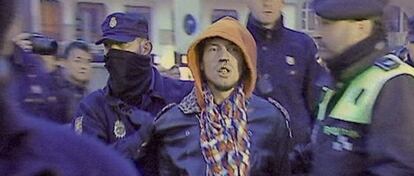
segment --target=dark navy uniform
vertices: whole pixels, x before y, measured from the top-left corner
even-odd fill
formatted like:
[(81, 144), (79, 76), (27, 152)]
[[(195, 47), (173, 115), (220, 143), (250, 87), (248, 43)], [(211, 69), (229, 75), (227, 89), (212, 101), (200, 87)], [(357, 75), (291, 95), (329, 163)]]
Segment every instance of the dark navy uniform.
[[(335, 84), (324, 88), (324, 97), (319, 105), (318, 120), (312, 134), (313, 148), (313, 164), (311, 175), (320, 176), (343, 175), (379, 175), (383, 176), (414, 175), (414, 140), (413, 136), (414, 112), (412, 106), (414, 98), (414, 69), (403, 62), (396, 56), (389, 53), (385, 46), (385, 34), (374, 31), (371, 35), (349, 48), (340, 55), (330, 59), (327, 65), (336, 80)], [(384, 4), (379, 0), (351, 0), (347, 1), (335, 0), (316, 0), (315, 5), (315, 11), (319, 16), (332, 20), (364, 19), (381, 15)]]
[(192, 83), (173, 79), (161, 76), (157, 70), (152, 66), (151, 59), (148, 55), (150, 53), (133, 52), (112, 48), (110, 41), (125, 43), (133, 42), (137, 39), (146, 39), (148, 43), (148, 24), (146, 20), (127, 13), (114, 13), (107, 16), (101, 26), (103, 37), (94, 44), (104, 44), (108, 51), (105, 56), (105, 67), (109, 74), (108, 82), (104, 89), (100, 89), (91, 93), (82, 100), (73, 123), (75, 131), (95, 137), (110, 145), (126, 157), (135, 161), (139, 171), (145, 175), (157, 175), (158, 170), (156, 161), (157, 157), (154, 145), (156, 145), (154, 140), (150, 141), (153, 131), (153, 122), (156, 115), (162, 108), (168, 104), (178, 102), (189, 92), (192, 87)]
[(283, 24), (283, 18), (277, 21), (273, 29), (266, 29), (250, 14), (247, 27), (252, 34), (257, 44), (258, 52), (257, 66), (258, 70), (258, 80), (256, 87), (255, 94), (267, 99), (269, 97), (279, 101), (288, 110), (291, 120), (291, 125), (293, 133), (293, 144), (304, 143), (308, 143), (313, 119), (311, 114), (316, 106), (318, 95), (318, 87), (314, 84), (317, 77), (325, 70), (317, 63), (316, 54), (316, 45), (310, 37), (303, 33), (286, 28)]
[[(0, 144), (1, 148), (0, 153), (0, 175), (16, 175), (23, 176), (46, 175), (73, 176), (86, 176), (84, 175), (107, 176), (121, 175), (130, 176), (136, 176), (137, 174), (133, 166), (110, 149), (91, 139), (84, 137), (77, 136), (72, 132), (40, 119), (36, 119), (29, 117), (2, 116), (2, 130), (0, 133)], [(8, 118), (13, 118), (13, 120), (7, 119)]]
[(54, 121), (60, 123), (68, 123), (69, 121), (62, 120), (62, 112), (66, 110), (65, 103), (64, 93), (56, 86), (55, 79), (64, 79), (63, 76), (56, 71), (51, 73), (47, 73), (38, 55), (26, 53), (21, 50), (17, 50), (17, 51), (12, 58), (13, 74), (14, 80), (12, 92), (17, 101), (16, 102), (19, 107), (25, 112), (32, 115)]
[[(81, 101), (77, 115), (73, 123), (76, 132), (80, 133), (84, 133), (98, 138), (104, 142), (111, 145), (130, 159), (135, 159), (139, 158), (145, 160), (144, 156), (145, 152), (142, 151), (149, 141), (151, 136), (152, 124), (153, 119), (162, 108), (168, 104), (180, 101), (190, 90), (193, 84), (190, 82), (177, 80), (161, 76), (153, 67), (154, 73), (153, 82), (151, 87), (144, 96), (144, 102), (139, 106), (130, 106), (118, 98), (109, 95), (108, 88), (101, 89), (91, 93)], [(145, 163), (141, 163), (137, 162), (137, 168), (145, 167)], [(153, 153), (149, 151), (147, 153)]]

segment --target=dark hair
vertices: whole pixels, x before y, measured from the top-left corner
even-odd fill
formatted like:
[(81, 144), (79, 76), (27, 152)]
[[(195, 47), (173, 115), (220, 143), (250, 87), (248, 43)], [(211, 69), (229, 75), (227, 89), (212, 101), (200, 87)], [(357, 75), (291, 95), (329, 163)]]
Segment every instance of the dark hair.
[(64, 54), (64, 58), (67, 59), (68, 59), (68, 57), (71, 51), (75, 49), (79, 49), (82, 50), (86, 52), (90, 52), (90, 48), (89, 48), (88, 44), (83, 41), (78, 41), (80, 40), (72, 42), (65, 48)]

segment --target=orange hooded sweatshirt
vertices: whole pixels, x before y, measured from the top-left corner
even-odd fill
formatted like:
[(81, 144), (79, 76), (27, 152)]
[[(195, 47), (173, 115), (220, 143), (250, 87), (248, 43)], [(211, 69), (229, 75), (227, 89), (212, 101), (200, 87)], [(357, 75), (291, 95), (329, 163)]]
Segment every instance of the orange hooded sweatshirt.
[(201, 53), (198, 53), (197, 48), (198, 45), (208, 38), (219, 37), (230, 41), (237, 45), (242, 51), (244, 55), (244, 60), (247, 68), (247, 72), (242, 73), (243, 78), (244, 92), (247, 98), (249, 98), (254, 90), (256, 82), (257, 75), (256, 70), (256, 62), (257, 56), (256, 49), (256, 45), (255, 41), (253, 37), (247, 29), (235, 19), (229, 17), (225, 17), (209, 26), (206, 30), (204, 30), (190, 46), (187, 53), (188, 57), (188, 61), (189, 67), (193, 75), (194, 79), (198, 105), (203, 109), (205, 108), (204, 99), (202, 92), (202, 83), (206, 80), (202, 80), (202, 74), (200, 70), (200, 59)]

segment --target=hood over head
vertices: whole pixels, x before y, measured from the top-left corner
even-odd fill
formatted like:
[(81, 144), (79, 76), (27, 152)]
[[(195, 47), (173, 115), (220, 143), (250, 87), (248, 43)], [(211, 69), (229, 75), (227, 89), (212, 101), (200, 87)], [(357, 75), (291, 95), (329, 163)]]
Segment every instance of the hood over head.
[(198, 53), (198, 47), (204, 40), (217, 37), (225, 39), (231, 41), (239, 47), (243, 53), (247, 71), (241, 74), (243, 79), (242, 82), (244, 86), (243, 90), (247, 99), (251, 96), (253, 91), (255, 87), (257, 75), (256, 70), (256, 61), (257, 57), (256, 44), (254, 39), (250, 32), (238, 21), (230, 17), (225, 17), (211, 25), (200, 34), (197, 38), (190, 46), (187, 53), (188, 57), (188, 64), (194, 78), (198, 105), (202, 108), (204, 108), (204, 99), (202, 91), (202, 85), (205, 80), (203, 80), (202, 73), (200, 69), (200, 56), (202, 56), (202, 53)]

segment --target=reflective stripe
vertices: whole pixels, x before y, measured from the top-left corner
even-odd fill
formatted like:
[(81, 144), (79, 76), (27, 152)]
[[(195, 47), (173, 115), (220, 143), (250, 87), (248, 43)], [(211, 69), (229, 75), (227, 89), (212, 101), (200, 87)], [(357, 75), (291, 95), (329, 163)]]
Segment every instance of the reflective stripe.
[(321, 121), (322, 120), (325, 118), (326, 110), (329, 102), (332, 97), (335, 93), (336, 92), (332, 90), (327, 87), (324, 87), (322, 88), (324, 92), (325, 93), (322, 101), (319, 105), (318, 110), (317, 119)]
[[(352, 81), (343, 95), (333, 109), (329, 116), (333, 118), (350, 122), (365, 124), (369, 124), (371, 121), (372, 110), (377, 97), (382, 88), (388, 80), (399, 75), (406, 74), (410, 75), (414, 77), (414, 69), (401, 61), (397, 56), (389, 54), (391, 55), (384, 56), (391, 59), (394, 61), (399, 63), (399, 66), (390, 70), (385, 70), (377, 66), (372, 66)], [(326, 115), (326, 110), (329, 102), (335, 92), (325, 87), (323, 89), (325, 93), (323, 100), (319, 105), (318, 116), (317, 115), (318, 120), (323, 120)]]
[[(387, 57), (401, 64), (398, 67), (387, 71), (376, 66), (372, 66), (354, 79), (350, 84), (350, 85), (335, 106), (329, 116), (333, 118), (350, 122), (365, 124), (371, 123), (371, 119), (372, 111), (374, 105), (377, 97), (382, 88), (388, 80), (395, 77), (399, 75), (406, 74), (410, 75), (414, 77), (414, 69), (401, 61), (400, 59), (393, 55), (388, 55), (384, 57)], [(326, 112), (326, 105), (325, 107), (324, 107)]]

